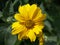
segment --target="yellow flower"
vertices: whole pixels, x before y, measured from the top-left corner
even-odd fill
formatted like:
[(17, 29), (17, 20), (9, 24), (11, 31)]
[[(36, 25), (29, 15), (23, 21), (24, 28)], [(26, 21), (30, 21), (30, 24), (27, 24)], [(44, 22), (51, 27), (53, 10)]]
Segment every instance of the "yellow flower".
[(31, 4), (33, 5), (25, 4), (27, 5), (19, 6), (18, 11), (20, 13), (16, 13), (14, 16), (14, 17), (16, 20), (17, 21), (12, 24), (12, 34), (14, 35), (18, 34), (18, 38), (19, 40), (23, 39), (27, 39), (28, 37), (31, 41), (35, 41), (37, 36), (41, 33), (42, 33), (42, 29), (44, 28), (44, 24), (43, 21), (45, 20), (46, 16), (46, 15), (42, 13), (42, 11), (39, 7), (38, 8), (36, 4)]

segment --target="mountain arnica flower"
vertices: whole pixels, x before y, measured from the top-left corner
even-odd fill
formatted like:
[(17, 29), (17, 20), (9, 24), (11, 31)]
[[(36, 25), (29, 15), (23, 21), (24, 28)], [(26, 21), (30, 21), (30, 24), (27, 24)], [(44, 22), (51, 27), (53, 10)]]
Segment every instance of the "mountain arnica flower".
[(18, 9), (18, 13), (15, 14), (14, 17), (16, 20), (16, 22), (13, 22), (12, 27), (12, 33), (11, 31), (12, 35), (18, 35), (18, 40), (26, 39), (30, 39), (31, 42), (35, 41), (37, 36), (38, 38), (39, 36), (39, 43), (40, 41), (39, 45), (43, 45), (43, 34), (42, 30), (44, 27), (44, 21), (46, 17), (46, 14), (43, 14), (41, 8), (40, 10), (40, 6), (39, 8), (36, 4), (29, 5), (31, 4), (27, 4), (22, 6), (20, 5)]

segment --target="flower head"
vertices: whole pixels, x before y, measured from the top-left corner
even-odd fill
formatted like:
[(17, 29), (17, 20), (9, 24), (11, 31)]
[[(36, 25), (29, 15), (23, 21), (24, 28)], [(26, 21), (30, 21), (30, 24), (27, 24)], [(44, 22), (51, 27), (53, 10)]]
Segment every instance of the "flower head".
[(43, 28), (44, 28), (44, 24), (43, 21), (45, 20), (46, 16), (46, 15), (42, 13), (42, 11), (39, 7), (38, 8), (36, 4), (31, 4), (33, 5), (25, 4), (27, 5), (19, 6), (18, 11), (20, 13), (16, 13), (14, 16), (14, 17), (16, 20), (17, 21), (12, 24), (12, 34), (14, 35), (18, 34), (18, 39), (21, 40), (21, 39), (25, 39), (29, 38), (31, 41), (35, 41), (38, 34), (39, 35), (41, 33)]

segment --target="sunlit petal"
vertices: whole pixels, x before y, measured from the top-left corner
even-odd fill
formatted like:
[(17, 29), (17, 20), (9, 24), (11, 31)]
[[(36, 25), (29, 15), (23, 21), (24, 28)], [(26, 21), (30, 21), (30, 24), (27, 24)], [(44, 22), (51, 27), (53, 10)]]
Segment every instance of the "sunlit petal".
[(33, 30), (36, 34), (40, 34), (38, 33), (42, 32), (43, 27), (44, 29), (44, 25), (37, 25), (35, 26), (34, 26)]
[(20, 22), (16, 22), (12, 24), (12, 29), (13, 27), (12, 32), (13, 35), (17, 34), (22, 31), (26, 30), (26, 27), (23, 26), (18, 23)]
[(35, 41), (36, 40), (36, 36), (32, 30), (29, 30), (29, 31), (27, 35), (28, 39), (29, 37), (31, 41)]

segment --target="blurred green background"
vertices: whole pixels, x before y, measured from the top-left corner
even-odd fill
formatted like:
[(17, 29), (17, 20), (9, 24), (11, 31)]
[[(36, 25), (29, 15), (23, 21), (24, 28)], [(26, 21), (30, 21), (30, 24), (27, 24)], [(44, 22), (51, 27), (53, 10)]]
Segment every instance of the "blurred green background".
[(16, 21), (15, 20), (13, 17), (16, 12), (18, 12), (18, 7), (19, 5), (23, 5), (28, 3), (31, 4), (35, 4), (33, 3), (37, 4), (42, 10), (44, 14), (45, 12), (47, 15), (47, 17), (44, 23), (45, 24), (45, 28), (43, 29), (45, 42), (44, 41), (44, 45), (60, 45), (60, 4), (59, 0), (0, 0), (0, 45), (38, 45), (38, 40), (36, 40), (36, 41), (31, 43), (29, 40), (25, 40), (19, 41), (17, 40), (17, 36), (15, 36), (11, 35), (11, 29), (12, 31), (11, 26), (12, 22)]

